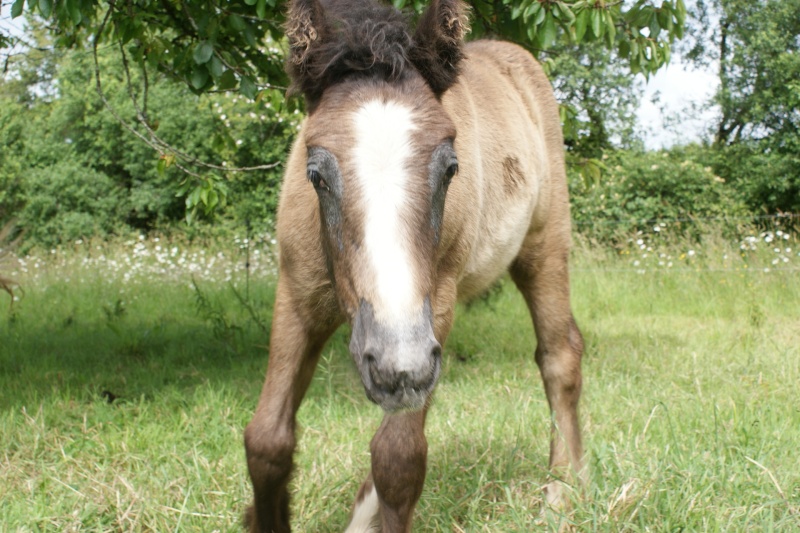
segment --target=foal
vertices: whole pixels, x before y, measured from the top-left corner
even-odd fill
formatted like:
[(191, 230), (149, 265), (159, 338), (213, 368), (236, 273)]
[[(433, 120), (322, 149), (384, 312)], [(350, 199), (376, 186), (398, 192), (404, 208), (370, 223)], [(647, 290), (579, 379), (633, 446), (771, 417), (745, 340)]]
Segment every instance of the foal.
[[(371, 472), (359, 491), (348, 531), (410, 532), (413, 511), (423, 489), (428, 451), (423, 425), (441, 366), (441, 347), (450, 332), (456, 301), (476, 296), (508, 270), (530, 309), (537, 338), (536, 356), (552, 415), (550, 469), (560, 479), (584, 470), (577, 409), (581, 386), (582, 339), (570, 310), (568, 270), (570, 223), (559, 115), (549, 82), (531, 55), (515, 45), (492, 41), (462, 42), (468, 29), (467, 9), (461, 0), (434, 0), (412, 31), (405, 16), (390, 7), (356, 0), (293, 0), (286, 28), (290, 46), (289, 71), (294, 86), (306, 99), (308, 115), (288, 160), (278, 213), (280, 264), (267, 375), (255, 414), (245, 433), (247, 460), (255, 497), (247, 519), (252, 532), (289, 532), (289, 483), (296, 440), (295, 417), (327, 338), (345, 321), (352, 327), (350, 349), (369, 399), (384, 408), (384, 419), (371, 443)], [(552, 482), (546, 488), (547, 502), (557, 505), (562, 497), (560, 483)]]

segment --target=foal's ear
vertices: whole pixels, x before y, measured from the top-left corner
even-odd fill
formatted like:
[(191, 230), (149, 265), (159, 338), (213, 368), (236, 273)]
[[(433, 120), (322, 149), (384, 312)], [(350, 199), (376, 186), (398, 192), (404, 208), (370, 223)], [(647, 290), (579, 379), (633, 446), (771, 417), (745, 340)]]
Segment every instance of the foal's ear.
[(437, 96), (441, 96), (454, 82), (459, 72), (459, 63), (463, 56), (462, 48), (464, 36), (469, 32), (469, 9), (466, 3), (461, 0), (434, 0), (419, 19), (414, 37), (414, 44), (409, 54), (409, 58), (419, 72), (426, 80)]
[(287, 71), (292, 81), (291, 92), (302, 92), (308, 98), (313, 97), (314, 73), (313, 59), (315, 50), (324, 44), (331, 31), (326, 19), (324, 10), (319, 0), (291, 0), (285, 26), (285, 32), (289, 45), (289, 52), (287, 66)]

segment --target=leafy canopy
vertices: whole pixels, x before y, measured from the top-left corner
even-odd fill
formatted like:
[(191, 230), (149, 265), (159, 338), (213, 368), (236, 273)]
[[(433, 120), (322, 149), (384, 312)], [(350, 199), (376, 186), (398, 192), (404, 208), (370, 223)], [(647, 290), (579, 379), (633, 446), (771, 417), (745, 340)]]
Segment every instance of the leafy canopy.
[[(66, 48), (91, 42), (125, 45), (138, 64), (157, 69), (183, 81), (195, 92), (236, 89), (249, 98), (255, 98), (260, 89), (286, 86), (281, 47), (285, 6), (275, 0), (190, 0), (140, 0), (100, 2), (96, 0), (13, 0), (11, 15), (18, 18), (25, 10), (44, 19), (57, 39), (56, 46)], [(542, 0), (470, 0), (473, 13), (473, 37), (498, 36), (517, 42), (537, 54), (558, 44), (592, 43), (616, 49), (634, 73), (649, 75), (670, 59), (670, 43), (683, 35), (686, 12), (683, 0), (641, 0), (626, 6), (622, 1), (588, 0), (564, 1)], [(426, 3), (418, 0), (392, 0), (396, 7), (421, 12)], [(0, 45), (11, 40), (11, 36), (0, 33)]]
[[(288, 82), (284, 69), (285, 42), (283, 35), (285, 5), (274, 0), (126, 0), (12, 0), (11, 15), (39, 18), (48, 30), (56, 50), (93, 49), (96, 86), (103, 102), (127, 130), (158, 154), (157, 171), (164, 177), (173, 166), (183, 171), (185, 180), (178, 190), (191, 214), (207, 214), (227, 200), (226, 182), (235, 170), (268, 170), (281, 162), (281, 157), (251, 161), (250, 166), (237, 169), (204, 162), (189, 150), (178, 148), (164, 138), (165, 125), (153, 113), (155, 106), (148, 106), (148, 94), (160, 76), (176, 80), (195, 94), (237, 91), (252, 102), (283, 100)], [(561, 107), (566, 136), (573, 159), (587, 178), (597, 179), (602, 165), (595, 158), (609, 143), (608, 123), (618, 119), (605, 109), (620, 104), (625, 107), (632, 101), (618, 98), (630, 86), (630, 73), (648, 76), (669, 61), (671, 43), (682, 36), (687, 12), (683, 0), (639, 0), (634, 3), (600, 0), (471, 0), (473, 37), (495, 36), (519, 43), (541, 58), (551, 74), (574, 73), (582, 82), (560, 84), (567, 105)], [(109, 60), (100, 61), (98, 52), (117, 52), (126, 84), (109, 83), (109, 91), (102, 90), (102, 71)], [(391, 0), (397, 8), (420, 13), (428, 3), (418, 0)], [(115, 96), (127, 93), (134, 109), (121, 115), (130, 105), (122, 105)], [(15, 38), (0, 31), (0, 45), (11, 43)], [(589, 86), (607, 84), (600, 90), (591, 90)], [(620, 72), (625, 64), (631, 73)], [(577, 59), (571, 66), (569, 56)]]

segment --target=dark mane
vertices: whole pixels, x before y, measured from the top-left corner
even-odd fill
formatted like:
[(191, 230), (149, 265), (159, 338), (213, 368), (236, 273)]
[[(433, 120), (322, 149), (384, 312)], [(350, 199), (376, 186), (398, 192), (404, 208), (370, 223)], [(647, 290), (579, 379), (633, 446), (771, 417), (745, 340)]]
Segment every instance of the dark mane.
[(412, 32), (410, 16), (375, 0), (293, 0), (290, 5), (286, 26), (286, 33), (290, 46), (287, 70), (292, 81), (291, 90), (305, 95), (309, 112), (313, 112), (326, 88), (351, 76), (370, 76), (393, 82), (403, 79), (408, 73), (414, 71), (419, 73), (437, 97), (442, 95), (456, 80), (463, 55), (462, 47), (464, 35), (469, 31), (469, 9), (463, 0), (433, 0), (416, 23), (416, 29)]
[(325, 15), (323, 21), (316, 21), (312, 28), (305, 27), (295, 19), (290, 18), (286, 32), (293, 44), (287, 69), (292, 81), (292, 91), (303, 93), (310, 103), (317, 101), (326, 87), (351, 75), (377, 76), (390, 81), (397, 81), (413, 66), (408, 57), (414, 41), (410, 32), (409, 17), (392, 7), (368, 1), (346, 0), (331, 0), (323, 4)]

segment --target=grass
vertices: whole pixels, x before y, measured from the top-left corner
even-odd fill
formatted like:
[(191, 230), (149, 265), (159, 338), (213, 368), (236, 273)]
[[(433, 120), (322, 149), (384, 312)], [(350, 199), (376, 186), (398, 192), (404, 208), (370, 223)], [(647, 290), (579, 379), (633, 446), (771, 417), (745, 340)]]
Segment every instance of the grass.
[[(265, 333), (273, 291), (271, 255), (262, 247), (261, 263), (251, 257), (252, 280), (245, 284), (241, 242), (227, 249), (190, 250), (181, 244), (141, 241), (109, 245), (89, 243), (26, 258), (6, 271), (25, 291), (10, 311), (0, 302), (0, 531), (240, 531), (241, 512), (250, 499), (241, 435), (256, 403), (267, 359)], [(573, 263), (573, 305), (587, 345), (584, 363), (585, 389), (580, 409), (592, 479), (568, 516), (549, 517), (582, 531), (784, 531), (800, 529), (800, 468), (796, 457), (800, 433), (800, 286), (793, 238), (783, 240), (778, 254), (772, 236), (739, 243), (710, 238), (702, 244), (635, 237), (615, 251), (578, 242)], [(540, 527), (541, 486), (546, 482), (549, 418), (538, 372), (532, 360), (534, 340), (524, 303), (507, 282), (498, 293), (458, 312), (457, 324), (445, 349), (444, 372), (428, 422), (430, 450), (427, 483), (416, 514), (415, 531), (529, 531)], [(300, 414), (301, 436), (293, 504), (296, 531), (343, 531), (355, 491), (369, 468), (368, 443), (380, 420), (380, 410), (366, 400), (347, 351), (347, 331), (341, 329), (329, 343)]]

